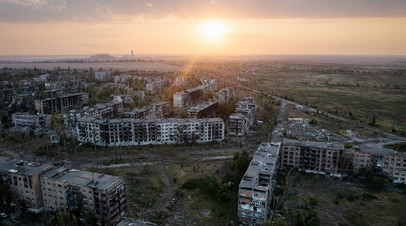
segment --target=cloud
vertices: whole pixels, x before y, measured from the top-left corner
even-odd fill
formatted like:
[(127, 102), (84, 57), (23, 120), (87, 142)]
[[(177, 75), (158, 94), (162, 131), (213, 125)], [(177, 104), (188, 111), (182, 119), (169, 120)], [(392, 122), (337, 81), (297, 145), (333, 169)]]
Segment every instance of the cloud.
[(0, 21), (7, 22), (33, 22), (56, 21), (90, 21), (111, 20), (119, 18), (129, 19), (138, 17), (157, 18), (173, 17), (184, 18), (206, 18), (210, 17), (233, 18), (346, 18), (350, 17), (354, 18), (373, 17), (406, 17), (406, 0), (196, 0), (192, 1), (188, 0), (108, 0), (4, 0), (0, 2)]

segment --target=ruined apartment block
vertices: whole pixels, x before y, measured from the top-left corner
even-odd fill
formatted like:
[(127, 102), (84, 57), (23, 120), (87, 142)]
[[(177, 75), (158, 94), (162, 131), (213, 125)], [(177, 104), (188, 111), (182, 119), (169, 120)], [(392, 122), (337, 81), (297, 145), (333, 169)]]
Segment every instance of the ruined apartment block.
[(194, 103), (196, 103), (202, 99), (204, 95), (205, 94), (209, 91), (213, 91), (214, 92), (217, 88), (217, 82), (214, 80), (203, 80), (203, 84), (193, 88), (188, 89), (184, 91), (176, 92), (178, 93), (173, 94), (173, 106), (176, 107), (184, 107)]
[(9, 89), (1, 89), (0, 92), (0, 104), (10, 104), (8, 103), (12, 102), (14, 94), (15, 94), (15, 90), (11, 88)]
[(214, 100), (209, 100), (211, 101), (206, 101), (198, 105), (187, 110), (188, 118), (212, 118), (216, 117), (216, 113), (218, 109), (218, 101)]
[(250, 127), (253, 123), (255, 118), (255, 112), (254, 112), (257, 107), (254, 97), (245, 97), (244, 100), (240, 101), (235, 104), (235, 113), (234, 113), (229, 116), (228, 133), (229, 135), (234, 136), (244, 136), (248, 131)]
[(346, 155), (352, 159), (353, 168), (354, 172), (358, 172), (361, 168), (368, 167), (374, 167), (382, 170), (382, 173), (385, 175), (395, 183), (406, 183), (406, 153), (393, 151), (392, 149), (383, 148), (374, 144), (364, 145), (356, 146), (350, 149), (346, 150)]
[(218, 101), (221, 103), (226, 103), (234, 99), (234, 88), (230, 87), (226, 87), (226, 88), (220, 90), (216, 93)]
[(169, 116), (169, 103), (167, 102), (158, 102), (150, 105), (139, 108), (133, 110), (128, 112), (124, 112), (122, 115), (123, 118), (140, 119), (157, 119), (164, 118)]
[(273, 210), (271, 204), (272, 195), (276, 182), (275, 180), (279, 162), (278, 163), (280, 147), (278, 143), (264, 143), (266, 142), (260, 144), (255, 154), (252, 159), (250, 164), (239, 185), (238, 198), (238, 215), (239, 223), (245, 225), (262, 225), (266, 219), (269, 219), (273, 214)]
[(220, 141), (224, 139), (224, 121), (220, 118), (198, 119), (177, 119), (173, 118), (165, 119), (142, 119), (144, 120), (126, 118), (124, 119), (100, 120), (92, 118), (85, 118), (80, 120), (77, 125), (77, 131), (78, 141), (84, 143), (88, 142), (101, 146), (128, 146), (137, 145), (162, 144), (193, 143), (202, 143), (214, 141)]
[(12, 115), (12, 120), (14, 127), (15, 130), (20, 131), (27, 131), (30, 129), (34, 129), (43, 128), (47, 127), (51, 125), (51, 115), (43, 115), (39, 114), (33, 115), (26, 113), (15, 113), (13, 114)]
[(81, 206), (83, 216), (95, 215), (98, 225), (113, 225), (126, 215), (126, 206), (125, 183), (123, 179), (119, 177), (108, 175), (64, 168), (65, 167), (58, 167), (45, 172), (41, 177), (42, 199), (44, 203), (44, 210), (51, 211), (59, 209), (71, 211)]
[(61, 96), (53, 97), (37, 100), (35, 100), (35, 109), (41, 114), (56, 112), (62, 112), (74, 107), (84, 105), (82, 104), (87, 104), (89, 100), (89, 95), (86, 93), (81, 92), (83, 93), (79, 93), (69, 94)]
[(37, 213), (43, 211), (67, 210), (70, 211), (77, 208), (81, 205), (82, 215), (84, 219), (88, 216), (95, 215), (98, 225), (115, 225), (126, 215), (126, 206), (125, 183), (123, 179), (119, 177), (89, 172), (58, 167), (52, 164), (29, 163), (19, 160), (12, 159), (5, 157), (0, 157), (0, 184), (6, 184), (16, 197), (12, 197), (15, 204), (19, 199), (25, 200), (29, 211)]
[(341, 157), (345, 156), (343, 144), (339, 143), (316, 142), (310, 141), (304, 141), (289, 139), (284, 139), (281, 146), (281, 167), (290, 167), (307, 172), (323, 174), (340, 177), (342, 176), (341, 168), (339, 162)]

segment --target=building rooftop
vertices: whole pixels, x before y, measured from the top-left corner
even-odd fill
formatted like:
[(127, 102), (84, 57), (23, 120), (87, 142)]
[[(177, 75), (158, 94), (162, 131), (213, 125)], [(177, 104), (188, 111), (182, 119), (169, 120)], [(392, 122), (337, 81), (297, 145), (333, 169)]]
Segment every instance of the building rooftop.
[(87, 171), (82, 171), (73, 169), (69, 170), (60, 166), (59, 168), (53, 169), (47, 172), (42, 176), (47, 177), (51, 177), (56, 180), (61, 181), (65, 181), (69, 183), (79, 185), (96, 187), (96, 188), (104, 190), (108, 188), (112, 185), (119, 181), (124, 180), (121, 178), (116, 176), (94, 173)]
[(187, 110), (187, 112), (199, 112), (218, 103), (218, 101), (214, 100), (208, 100), (210, 101), (205, 101), (198, 105), (190, 108), (190, 109)]
[(284, 145), (290, 145), (306, 147), (312, 147), (328, 149), (340, 150), (344, 150), (344, 148), (342, 144), (340, 143), (320, 142), (310, 141), (305, 141), (290, 139), (284, 139), (283, 142)]
[(1, 156), (0, 157), (0, 171), (9, 171), (9, 170), (18, 168), (18, 164), (19, 164), (23, 161)]
[(239, 187), (250, 188), (254, 188), (258, 190), (267, 190), (269, 185), (263, 186), (259, 184), (260, 175), (267, 175), (271, 178), (274, 173), (276, 173), (278, 157), (280, 146), (278, 143), (273, 143), (265, 142), (260, 144), (256, 152), (251, 161), (249, 166), (240, 183)]

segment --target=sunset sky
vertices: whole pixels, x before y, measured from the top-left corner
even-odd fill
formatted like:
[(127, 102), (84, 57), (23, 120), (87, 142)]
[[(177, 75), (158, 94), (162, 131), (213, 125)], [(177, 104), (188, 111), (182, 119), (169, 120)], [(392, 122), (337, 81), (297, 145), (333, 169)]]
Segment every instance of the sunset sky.
[(0, 0), (0, 55), (28, 55), (97, 54), (101, 53), (120, 54), (128, 54), (133, 49), (136, 54), (236, 54), (240, 55), (253, 54), (345, 54), (368, 55), (406, 55), (406, 0), (226, 0), (114, 0)]

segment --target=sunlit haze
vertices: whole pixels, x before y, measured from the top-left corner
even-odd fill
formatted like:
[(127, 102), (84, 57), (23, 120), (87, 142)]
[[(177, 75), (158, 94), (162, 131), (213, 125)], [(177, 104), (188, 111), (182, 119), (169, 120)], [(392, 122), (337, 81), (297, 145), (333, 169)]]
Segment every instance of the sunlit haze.
[[(166, 12), (169, 3), (149, 3), (144, 5), (128, 3), (127, 7), (118, 4), (106, 3), (106, 8), (88, 9), (89, 13), (74, 3), (65, 3), (61, 5), (45, 1), (8, 1), (0, 3), (0, 28), (2, 32), (0, 39), (0, 55), (48, 54), (95, 54), (99, 53), (128, 54), (132, 49), (137, 54), (308, 54), (344, 54), (367, 55), (406, 55), (406, 12), (398, 9), (404, 6), (403, 1), (391, 1), (387, 4), (383, 3), (368, 6), (360, 3), (348, 3), (347, 7), (353, 5), (353, 9), (349, 9), (331, 1), (322, 2), (318, 1), (310, 1), (309, 5), (300, 10), (300, 0), (297, 7), (291, 7), (279, 1), (274, 1), (274, 5), (253, 1), (251, 5), (245, 5), (240, 2), (233, 6), (231, 1), (228, 6), (224, 1), (211, 1), (209, 5), (201, 2), (195, 7), (186, 2), (182, 4), (178, 2)], [(89, 2), (82, 7), (96, 7)], [(317, 11), (310, 7), (321, 7)], [(130, 13), (132, 7), (139, 7), (133, 8), (134, 14)], [(268, 7), (269, 14), (265, 13)]]

